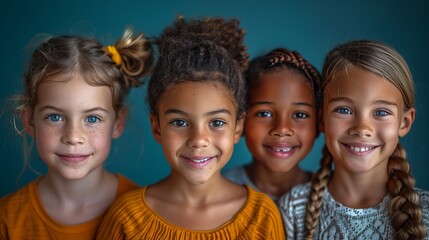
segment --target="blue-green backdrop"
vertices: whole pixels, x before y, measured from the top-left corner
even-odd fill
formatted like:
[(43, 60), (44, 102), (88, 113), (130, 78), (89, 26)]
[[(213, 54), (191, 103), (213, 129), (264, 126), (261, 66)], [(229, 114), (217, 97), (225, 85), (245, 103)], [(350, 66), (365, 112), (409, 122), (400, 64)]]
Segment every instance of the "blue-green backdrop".
[[(254, 57), (275, 47), (286, 47), (298, 51), (320, 70), (325, 54), (337, 44), (354, 39), (366, 38), (383, 41), (398, 49), (410, 65), (417, 88), (417, 118), (410, 134), (403, 139), (418, 187), (429, 190), (429, 161), (428, 157), (429, 117), (429, 87), (427, 78), (429, 50), (429, 4), (425, 1), (362, 0), (358, 1), (328, 0), (324, 1), (291, 1), (283, 0), (275, 1), (231, 0), (212, 1), (206, 0), (168, 0), (148, 1), (142, 0), (102, 1), (80, 0), (69, 1), (61, 0), (51, 0), (31, 1), (15, 0), (2, 3), (0, 18), (1, 43), (0, 68), (0, 197), (15, 190), (37, 177), (37, 171), (42, 173), (46, 170), (37, 155), (33, 152), (30, 156), (31, 167), (23, 168), (23, 156), (22, 137), (15, 131), (8, 97), (23, 90), (21, 80), (24, 67), (24, 60), (28, 55), (25, 50), (30, 39), (41, 32), (55, 35), (76, 34), (97, 38), (104, 44), (112, 43), (119, 37), (126, 26), (131, 24), (137, 31), (144, 31), (147, 36), (156, 36), (180, 14), (190, 18), (194, 17), (215, 16), (239, 19), (247, 34), (245, 39), (250, 55)], [(147, 110), (144, 100), (145, 87), (132, 91), (128, 99), (129, 115), (126, 130), (121, 138), (114, 141), (106, 167), (113, 171), (122, 173), (142, 185), (154, 182), (164, 177), (170, 170), (163, 157), (161, 149), (151, 136)], [(224, 169), (227, 169), (250, 161), (250, 157), (243, 140), (236, 146), (232, 159)], [(320, 136), (313, 150), (301, 164), (306, 169), (317, 170), (323, 140)]]

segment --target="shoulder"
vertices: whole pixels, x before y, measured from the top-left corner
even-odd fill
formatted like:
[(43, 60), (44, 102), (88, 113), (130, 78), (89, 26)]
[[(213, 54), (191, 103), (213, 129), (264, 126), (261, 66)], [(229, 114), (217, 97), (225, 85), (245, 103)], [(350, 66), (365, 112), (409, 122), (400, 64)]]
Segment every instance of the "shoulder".
[(257, 191), (252, 188), (248, 186), (246, 186), (248, 193), (248, 198), (243, 209), (248, 211), (248, 213), (258, 214), (263, 213), (272, 216), (274, 216), (278, 214), (278, 209), (276, 205), (272, 199), (267, 195), (261, 192)]
[(277, 204), (278, 204), (280, 208), (286, 209), (291, 207), (295, 207), (301, 205), (306, 205), (309, 196), (311, 191), (311, 182), (309, 182), (304, 184), (298, 185), (294, 187), (288, 192), (286, 193), (278, 199)]
[(246, 183), (247, 175), (244, 166), (238, 166), (240, 167), (233, 168), (224, 172), (223, 175), (226, 178), (238, 184), (244, 184)]
[(140, 188), (138, 184), (132, 181), (126, 177), (120, 174), (115, 174), (118, 180), (118, 183), (117, 196), (119, 196), (131, 190)]
[(21, 188), (15, 192), (9, 194), (0, 199), (0, 208), (3, 212), (4, 209), (13, 208), (20, 206), (22, 207), (22, 205), (30, 203), (32, 197), (37, 197), (36, 195), (37, 189), (36, 191), (37, 184), (36, 186), (36, 181), (34, 181)]
[(423, 214), (423, 222), (425, 226), (429, 228), (429, 191), (424, 190), (417, 188), (415, 188), (415, 190), (418, 194), (420, 198), (420, 204)]

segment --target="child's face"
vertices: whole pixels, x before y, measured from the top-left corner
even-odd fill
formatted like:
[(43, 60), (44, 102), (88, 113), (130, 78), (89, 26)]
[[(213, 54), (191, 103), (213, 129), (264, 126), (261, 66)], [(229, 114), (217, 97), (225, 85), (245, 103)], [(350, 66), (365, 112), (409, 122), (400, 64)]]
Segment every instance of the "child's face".
[(339, 72), (324, 90), (323, 109), (323, 127), (326, 139), (326, 144), (334, 159), (336, 172), (360, 173), (369, 172), (387, 175), (387, 160), (396, 148), (400, 136), (404, 136), (409, 130), (414, 118), (414, 109), (404, 112), (404, 103), (400, 92), (394, 85), (376, 74), (353, 67), (346, 70)]
[(213, 175), (220, 174), (220, 170), (229, 160), (232, 154), (234, 144), (238, 142), (242, 131), (243, 120), (237, 121), (236, 109), (229, 95), (221, 84), (215, 82), (207, 83), (202, 83), (187, 81), (175, 86), (167, 90), (163, 95), (158, 106), (158, 118), (151, 114), (151, 123), (155, 139), (161, 144), (166, 158), (172, 168), (172, 174), (178, 174), (192, 184), (199, 184), (207, 182)]
[(246, 141), (248, 147), (253, 156), (254, 161), (257, 161), (273, 172), (287, 172), (296, 167), (298, 167), (298, 163), (310, 152), (317, 134), (317, 111), (313, 91), (309, 81), (299, 73), (287, 69), (277, 72), (264, 74), (250, 87), (247, 115), (244, 128)]
[(110, 88), (105, 86), (96, 87), (88, 85), (80, 76), (76, 76), (69, 82), (47, 81), (40, 84), (37, 95), (39, 101), (35, 107), (33, 116), (28, 116), (24, 121), (27, 132), (35, 138), (40, 157), (48, 166), (48, 174), (54, 174), (69, 180), (79, 179), (83, 178), (92, 172), (102, 168), (102, 163), (106, 160), (109, 153), (112, 137), (116, 138), (121, 135), (125, 119), (125, 114), (120, 114), (116, 122), (116, 115), (112, 105), (112, 94)]

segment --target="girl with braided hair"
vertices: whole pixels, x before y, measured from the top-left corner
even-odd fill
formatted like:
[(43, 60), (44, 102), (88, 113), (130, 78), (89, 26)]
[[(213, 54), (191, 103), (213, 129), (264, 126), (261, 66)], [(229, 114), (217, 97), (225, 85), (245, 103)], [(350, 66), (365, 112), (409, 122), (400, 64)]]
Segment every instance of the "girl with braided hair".
[(397, 51), (383, 43), (365, 40), (357, 40), (340, 45), (328, 53), (324, 64), (322, 76), (323, 102), (323, 115), (320, 128), (325, 134), (325, 146), (320, 168), (311, 184), (302, 185), (292, 189), (290, 193), (282, 197), (279, 201), (288, 238), (294, 239), (428, 239), (427, 230), (429, 223), (429, 192), (414, 187), (415, 181), (410, 172), (410, 167), (404, 150), (399, 141), (399, 137), (404, 137), (410, 130), (415, 117), (413, 80), (407, 64)]
[(246, 74), (246, 80), (248, 88), (247, 101), (247, 113), (244, 130), (244, 134), (248, 148), (252, 155), (253, 160), (250, 164), (230, 170), (224, 173), (227, 178), (239, 184), (245, 184), (265, 193), (275, 200), (296, 185), (311, 181), (312, 173), (303, 171), (299, 166), (299, 162), (306, 157), (312, 148), (318, 132), (317, 128), (320, 81), (320, 75), (316, 69), (297, 52), (282, 48), (278, 48), (252, 60)]
[(248, 56), (243, 45), (244, 32), (239, 27), (238, 20), (227, 21), (221, 18), (209, 18), (186, 21), (179, 17), (172, 26), (165, 29), (158, 41), (160, 55), (149, 83), (147, 97), (150, 109), (150, 119), (154, 138), (161, 144), (166, 159), (172, 168), (170, 174), (159, 182), (128, 193), (118, 200), (112, 207), (101, 225), (97, 235), (97, 239), (284, 239), (284, 229), (278, 208), (269, 197), (248, 187), (240, 186), (229, 181), (222, 176), (220, 171), (231, 157), (234, 145), (241, 138), (245, 109), (244, 104), (245, 86), (242, 74), (247, 65)]
[(50, 38), (34, 51), (24, 77), (25, 92), (17, 98), (19, 106), (17, 110), (22, 120), (24, 129), (35, 141), (40, 158), (47, 166), (47, 173), (17, 191), (0, 199), (0, 239), (94, 239), (98, 227), (103, 217), (114, 200), (127, 191), (137, 188), (136, 184), (121, 175), (108, 172), (103, 165), (108, 156), (112, 140), (120, 137), (124, 129), (127, 111), (124, 102), (130, 88), (141, 83), (138, 78), (142, 76), (149, 70), (152, 60), (151, 45), (142, 34), (134, 34), (133, 29), (127, 29), (122, 37), (112, 46), (103, 46), (95, 40), (78, 36), (63, 36)]

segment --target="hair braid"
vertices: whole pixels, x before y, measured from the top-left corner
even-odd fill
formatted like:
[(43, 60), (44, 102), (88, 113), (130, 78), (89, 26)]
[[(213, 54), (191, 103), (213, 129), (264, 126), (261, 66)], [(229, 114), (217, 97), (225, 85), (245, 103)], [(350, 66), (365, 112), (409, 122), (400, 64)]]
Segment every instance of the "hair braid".
[(415, 181), (410, 172), (410, 166), (406, 158), (406, 152), (399, 142), (397, 147), (389, 159), (388, 166), (388, 172), (389, 178), (388, 187), (388, 191), (392, 198), (389, 203), (388, 207), (391, 218), (391, 223), (396, 232), (395, 239), (424, 239), (426, 235), (426, 229), (422, 222), (422, 211), (419, 202), (419, 197), (414, 189)]
[(321, 76), (317, 69), (301, 56), (298, 52), (289, 50), (285, 48), (278, 48), (271, 51), (265, 55), (258, 57), (251, 61), (250, 65), (246, 73), (246, 79), (248, 88), (250, 88), (253, 83), (254, 82), (259, 79), (262, 74), (268, 73), (286, 68), (294, 70), (304, 75), (310, 82), (312, 86), (316, 102), (317, 107), (320, 107), (321, 99)]
[(312, 181), (311, 190), (307, 207), (307, 211), (305, 221), (306, 239), (314, 239), (312, 237), (318, 223), (319, 219), (322, 202), (323, 195), (331, 175), (332, 167), (332, 156), (329, 151), (325, 145), (322, 152), (323, 154), (320, 164), (321, 166), (319, 170), (316, 174)]

